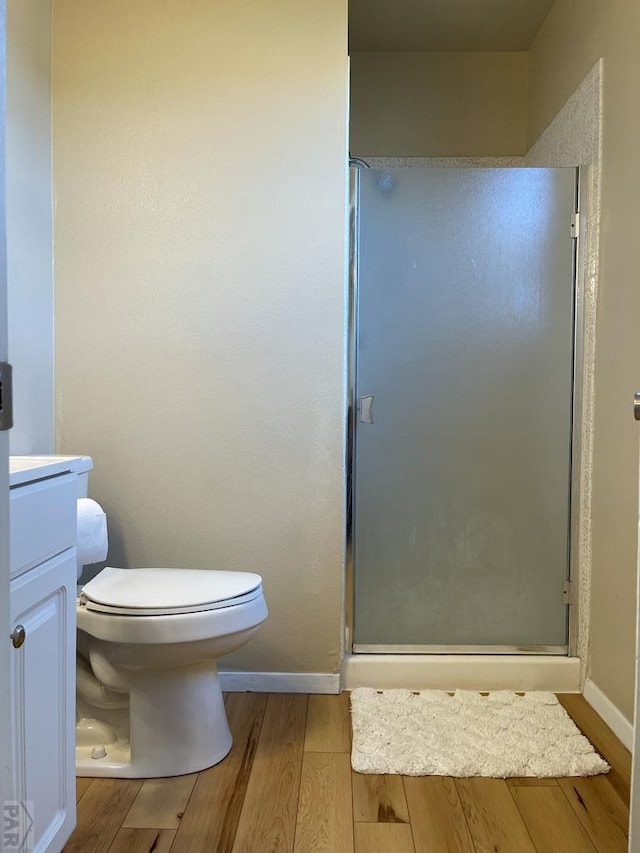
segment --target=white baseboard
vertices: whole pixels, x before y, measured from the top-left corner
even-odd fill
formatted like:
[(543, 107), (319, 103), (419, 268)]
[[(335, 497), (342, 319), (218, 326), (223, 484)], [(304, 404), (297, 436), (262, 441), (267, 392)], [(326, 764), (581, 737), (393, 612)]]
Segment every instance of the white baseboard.
[(633, 746), (633, 725), (623, 714), (593, 682), (587, 679), (584, 686), (583, 694), (585, 699), (630, 752)]
[(257, 692), (335, 694), (340, 693), (340, 673), (249, 672), (219, 671), (219, 677), (222, 690), (230, 692)]
[(354, 654), (345, 656), (342, 667), (342, 688), (349, 691), (357, 687), (371, 687), (377, 689), (403, 688), (407, 689), (474, 690), (511, 690), (515, 691), (540, 690), (555, 692), (579, 692), (579, 658), (536, 655), (442, 655)]

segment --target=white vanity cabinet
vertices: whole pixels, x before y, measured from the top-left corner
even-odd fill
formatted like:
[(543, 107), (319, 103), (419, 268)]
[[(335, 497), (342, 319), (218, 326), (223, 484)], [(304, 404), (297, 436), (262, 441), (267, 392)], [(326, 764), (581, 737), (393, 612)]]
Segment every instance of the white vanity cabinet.
[(76, 518), (77, 482), (71, 461), (53, 457), (39, 464), (34, 458), (21, 457), (10, 460), (10, 604), (12, 635), (12, 741), (16, 808), (20, 808), (21, 831), (30, 833), (23, 848), (56, 853), (61, 850), (75, 826), (75, 768)]

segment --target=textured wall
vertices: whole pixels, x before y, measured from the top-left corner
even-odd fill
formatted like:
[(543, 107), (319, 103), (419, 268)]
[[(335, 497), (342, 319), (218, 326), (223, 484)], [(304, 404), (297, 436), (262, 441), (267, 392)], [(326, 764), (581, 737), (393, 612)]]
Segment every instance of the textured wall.
[(525, 166), (524, 157), (519, 156), (491, 157), (388, 157), (367, 157), (366, 162), (371, 168), (415, 168), (426, 167), (449, 168), (507, 168)]
[(192, 1), (187, 12), (181, 4), (148, 0), (97, 3), (57, 0), (54, 8), (53, 77), (56, 300), (56, 449), (94, 456), (91, 493), (108, 511), (111, 539), (109, 561), (115, 565), (243, 568), (263, 574), (270, 616), (257, 639), (223, 663), (230, 669), (332, 672), (338, 669), (341, 645), (344, 484), (346, 118), (347, 112), (346, 3), (342, 0), (276, 0), (275, 4)]
[(593, 452), (595, 401), (596, 323), (600, 252), (603, 106), (602, 102), (603, 64), (599, 60), (526, 155), (526, 164), (532, 166), (580, 166), (580, 232), (578, 266), (576, 360), (580, 366), (576, 377), (575, 402), (577, 432), (574, 452), (572, 526), (572, 565), (579, 572), (572, 577), (578, 591), (573, 600), (571, 651), (581, 658), (581, 686), (587, 671), (591, 606)]
[(640, 257), (633, 234), (640, 187), (640, 172), (636, 167), (640, 145), (640, 112), (637, 107), (640, 84), (640, 5), (624, 0), (557, 0), (533, 45), (530, 56), (529, 115), (529, 140), (533, 143), (600, 57), (604, 57), (604, 67), (601, 229), (595, 379), (595, 411), (593, 445), (592, 538), (592, 602), (589, 677), (630, 720), (633, 716), (635, 667), (637, 511), (638, 507), (638, 430), (631, 413), (632, 392), (640, 385), (640, 339), (636, 330), (640, 306)]
[(526, 147), (527, 71), (527, 52), (434, 52), (400, 52), (354, 53), (351, 57), (351, 91), (350, 150), (352, 155), (429, 157), (444, 156), (491, 156), (524, 155)]
[(15, 374), (14, 407), (14, 427), (10, 435), (11, 453), (50, 453), (53, 448), (53, 278), (52, 262), (50, 52), (51, 28), (50, 0), (7, 0), (7, 60), (6, 173), (9, 351)]

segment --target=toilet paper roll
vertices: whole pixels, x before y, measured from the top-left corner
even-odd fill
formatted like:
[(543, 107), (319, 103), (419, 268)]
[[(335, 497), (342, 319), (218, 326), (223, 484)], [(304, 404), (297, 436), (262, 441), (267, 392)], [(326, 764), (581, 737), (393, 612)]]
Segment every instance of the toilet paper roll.
[(95, 563), (106, 559), (108, 548), (108, 541), (106, 515), (101, 507), (96, 501), (86, 498), (82, 498), (77, 500), (77, 561), (79, 566)]

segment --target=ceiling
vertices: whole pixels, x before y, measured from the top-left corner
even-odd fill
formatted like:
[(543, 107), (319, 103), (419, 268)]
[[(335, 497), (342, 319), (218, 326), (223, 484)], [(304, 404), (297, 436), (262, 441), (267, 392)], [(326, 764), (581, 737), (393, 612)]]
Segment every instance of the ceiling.
[(528, 49), (555, 0), (349, 0), (349, 40), (350, 52), (367, 51), (471, 51), (475, 50), (498, 51), (522, 51)]

